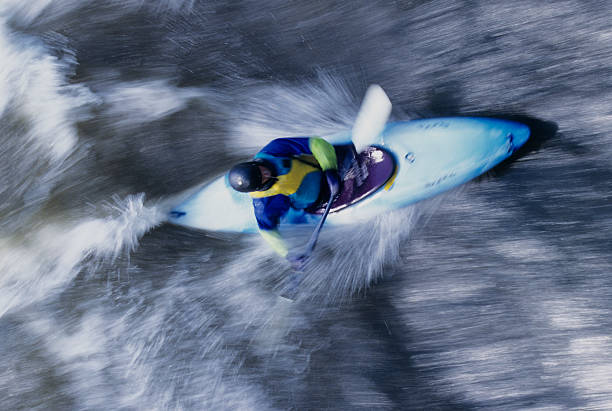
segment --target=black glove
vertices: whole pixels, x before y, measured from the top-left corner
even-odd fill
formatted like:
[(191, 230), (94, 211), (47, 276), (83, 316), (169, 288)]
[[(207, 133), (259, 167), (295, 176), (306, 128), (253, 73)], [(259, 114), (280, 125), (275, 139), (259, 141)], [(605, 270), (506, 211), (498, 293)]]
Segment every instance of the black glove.
[(334, 197), (339, 193), (340, 185), (340, 180), (339, 175), (337, 170), (335, 170), (329, 169), (331, 170), (326, 170), (324, 173), (330, 190), (330, 194)]

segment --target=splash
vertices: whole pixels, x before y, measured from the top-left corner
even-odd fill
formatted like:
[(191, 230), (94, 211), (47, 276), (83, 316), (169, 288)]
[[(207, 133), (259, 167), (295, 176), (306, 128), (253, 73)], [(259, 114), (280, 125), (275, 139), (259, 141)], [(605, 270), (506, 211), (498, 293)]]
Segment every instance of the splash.
[(160, 79), (156, 80), (127, 82), (114, 85), (107, 91), (101, 93), (106, 108), (106, 114), (114, 119), (113, 126), (119, 129), (129, 129), (141, 126), (145, 123), (157, 121), (185, 109), (192, 100), (199, 100), (214, 101), (215, 97), (212, 92), (197, 88), (180, 88), (172, 85), (168, 79)]
[(61, 60), (51, 55), (48, 49), (39, 40), (12, 32), (7, 28), (6, 21), (0, 18), (0, 84), (0, 115), (6, 124), (7, 119), (12, 124), (13, 138), (20, 139), (23, 144), (55, 161), (62, 161), (75, 149), (78, 139), (74, 123), (87, 117), (83, 108), (97, 101), (85, 86), (69, 84), (66, 78), (71, 72), (76, 62), (74, 55), (69, 49), (65, 49)]
[(0, 317), (9, 311), (41, 300), (50, 294), (64, 288), (81, 272), (107, 259), (113, 260), (125, 251), (130, 252), (137, 246), (139, 238), (162, 221), (164, 217), (155, 206), (144, 206), (144, 195), (130, 196), (120, 202), (117, 198), (110, 207), (111, 214), (105, 218), (95, 218), (83, 220), (73, 224), (59, 223), (48, 223), (24, 236), (3, 237), (0, 241)]
[[(62, 58), (57, 57), (41, 40), (11, 30), (6, 19), (0, 14), (0, 146), (0, 195), (5, 199), (0, 206), (1, 228), (5, 231), (14, 231), (16, 225), (23, 225), (24, 217), (36, 211), (48, 200), (50, 192), (58, 183), (63, 173), (82, 157), (76, 124), (90, 117), (90, 108), (99, 101), (84, 85), (70, 84), (68, 79), (72, 74), (76, 65), (74, 53), (67, 47), (61, 49)], [(61, 43), (62, 38), (58, 35), (56, 39)]]
[(359, 98), (352, 93), (347, 83), (327, 73), (320, 72), (316, 79), (299, 84), (268, 84), (264, 83), (252, 86), (242, 94), (242, 100), (237, 109), (227, 115), (235, 119), (235, 125), (231, 131), (232, 142), (235, 146), (231, 148), (250, 155), (258, 150), (273, 138), (301, 135), (327, 135), (351, 128), (359, 107)]
[(303, 284), (306, 298), (314, 298), (330, 303), (335, 304), (367, 289), (383, 277), (385, 266), (390, 265), (398, 261), (403, 243), (408, 239), (417, 225), (422, 212), (421, 208), (415, 206), (382, 215), (353, 227), (344, 227), (328, 231), (324, 237), (324, 241), (320, 244), (321, 248), (314, 256), (311, 267), (307, 270)]
[(85, 11), (90, 14), (93, 10), (97, 11), (98, 20), (112, 19), (130, 12), (142, 10), (148, 10), (155, 14), (170, 13), (189, 13), (193, 8), (195, 0), (157, 0), (153, 1), (135, 0), (122, 1), (114, 0), (95, 1), (91, 0), (34, 0), (26, 2), (18, 0), (4, 0), (0, 5), (0, 16), (4, 16), (9, 19), (13, 25), (20, 27), (31, 27), (53, 23), (58, 23), (63, 19), (69, 18), (70, 14), (81, 11)]

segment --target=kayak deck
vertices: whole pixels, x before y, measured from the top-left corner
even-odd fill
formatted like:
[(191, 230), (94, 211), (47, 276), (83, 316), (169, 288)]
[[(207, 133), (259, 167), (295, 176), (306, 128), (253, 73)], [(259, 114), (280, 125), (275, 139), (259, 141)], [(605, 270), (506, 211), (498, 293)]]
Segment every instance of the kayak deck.
[[(366, 198), (381, 188), (394, 176), (396, 169), (396, 161), (391, 153), (379, 147), (372, 146), (368, 147), (362, 152), (357, 154), (352, 144), (335, 146), (339, 168), (339, 172), (342, 183), (340, 192), (333, 202), (329, 213), (337, 212)], [(328, 201), (317, 205), (315, 209), (308, 209), (307, 212), (315, 214), (323, 214)], [(326, 188), (324, 196), (329, 197), (329, 192)]]

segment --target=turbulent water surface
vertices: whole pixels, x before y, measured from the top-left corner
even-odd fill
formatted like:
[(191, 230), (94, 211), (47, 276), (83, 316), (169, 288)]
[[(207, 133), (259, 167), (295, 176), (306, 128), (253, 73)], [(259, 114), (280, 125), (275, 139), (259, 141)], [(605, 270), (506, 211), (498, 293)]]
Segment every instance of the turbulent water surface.
[[(30, 0), (0, 0), (0, 409), (188, 409), (560, 409), (612, 409), (612, 186), (612, 30), (610, 1), (348, 1)], [(394, 104), (393, 118), (404, 119), (450, 115), (491, 115), (521, 119), (533, 127), (533, 140), (519, 156), (483, 177), (441, 196), (354, 227), (325, 231), (296, 303), (290, 304), (276, 297), (290, 270), (257, 237), (203, 233), (164, 224), (165, 209), (175, 194), (223, 172), (231, 162), (246, 159), (272, 137), (322, 134), (350, 128), (366, 88), (372, 82), (384, 86)]]

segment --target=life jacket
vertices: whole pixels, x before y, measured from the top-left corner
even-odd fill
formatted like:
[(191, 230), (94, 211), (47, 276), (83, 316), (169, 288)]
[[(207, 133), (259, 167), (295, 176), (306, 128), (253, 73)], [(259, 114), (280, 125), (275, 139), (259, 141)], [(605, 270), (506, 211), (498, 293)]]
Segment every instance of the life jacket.
[(291, 157), (278, 157), (260, 152), (255, 156), (255, 160), (260, 159), (272, 164), (276, 172), (276, 182), (266, 190), (250, 192), (251, 198), (260, 198), (278, 195), (284, 195), (289, 197), (293, 208), (298, 209), (304, 209), (315, 203), (318, 199), (321, 187), (322, 173), (314, 156), (310, 155), (302, 155)]

